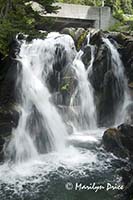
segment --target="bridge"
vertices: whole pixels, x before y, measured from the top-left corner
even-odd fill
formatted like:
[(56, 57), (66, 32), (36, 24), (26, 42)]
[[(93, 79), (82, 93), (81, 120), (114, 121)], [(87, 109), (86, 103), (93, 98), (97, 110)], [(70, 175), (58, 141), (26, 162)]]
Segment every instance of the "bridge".
[(75, 4), (57, 3), (55, 4), (60, 7), (60, 8), (57, 14), (45, 14), (46, 17), (49, 17), (54, 18), (57, 25), (57, 27), (63, 28), (66, 27), (92, 27), (105, 30), (111, 25), (113, 25), (115, 21), (112, 16), (110, 7), (94, 7), (81, 5)]
[(54, 23), (54, 28), (59, 30), (65, 27), (82, 27), (87, 28), (91, 27), (105, 30), (115, 23), (115, 21), (113, 17), (112, 16), (110, 7), (103, 7), (105, 6), (97, 7), (87, 6), (75, 4), (57, 3), (54, 4), (61, 8), (56, 12), (58, 13), (52, 13), (50, 14), (45, 12), (44, 8), (40, 6), (37, 2), (33, 2), (32, 4), (32, 8), (38, 12), (41, 14), (39, 15), (49, 18), (54, 19), (55, 25)]

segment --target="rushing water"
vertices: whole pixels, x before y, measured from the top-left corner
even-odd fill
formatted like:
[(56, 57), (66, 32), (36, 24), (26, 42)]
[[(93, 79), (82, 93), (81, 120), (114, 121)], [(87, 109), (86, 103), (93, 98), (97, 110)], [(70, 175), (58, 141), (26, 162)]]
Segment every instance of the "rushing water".
[(92, 65), (93, 67), (94, 57), (94, 52), (93, 45), (92, 47), (89, 43), (89, 39), (90, 35), (88, 35), (88, 39), (87, 46), (90, 46), (91, 50), (91, 58), (90, 63), (87, 68), (86, 70), (86, 68), (82, 61), (82, 59), (83, 51), (81, 50), (78, 52), (73, 62), (73, 67), (76, 73), (76, 75), (78, 82), (78, 88), (77, 86), (75, 93), (74, 91), (74, 96), (72, 96), (72, 101), (74, 106), (78, 101), (76, 109), (77, 107), (77, 110), (76, 111), (79, 119), (78, 120), (78, 124), (76, 124), (76, 127), (80, 126), (81, 130), (91, 129), (95, 129), (97, 128), (96, 109), (94, 99), (93, 88), (88, 78), (88, 76), (91, 71)]
[(117, 80), (118, 85), (115, 92), (117, 92), (117, 96), (120, 98), (119, 103), (116, 114), (115, 118), (115, 122), (116, 124), (120, 124), (120, 123), (124, 122), (126, 115), (126, 110), (127, 106), (131, 103), (131, 99), (129, 94), (127, 80), (125, 75), (124, 68), (123, 64), (120, 58), (120, 56), (115, 46), (115, 45), (112, 44), (108, 38), (103, 38), (103, 41), (107, 46), (110, 50), (111, 54), (111, 62), (112, 70)]
[[(4, 164), (0, 166), (0, 200), (7, 200), (76, 200), (87, 199), (94, 200), (114, 200), (114, 192), (104, 190), (97, 192), (90, 190), (75, 191), (74, 187), (77, 182), (89, 185), (96, 183), (96, 185), (106, 185), (107, 182), (114, 184), (117, 182), (119, 185), (119, 177), (115, 171), (117, 158), (103, 150), (100, 146), (100, 144), (104, 128), (100, 129), (97, 128), (97, 119), (93, 88), (88, 78), (88, 76), (92, 69), (94, 61), (94, 47), (89, 44), (90, 35), (88, 35), (88, 40), (87, 44), (91, 49), (91, 58), (87, 69), (82, 61), (82, 50), (76, 53), (74, 42), (70, 36), (57, 33), (50, 33), (45, 40), (36, 39), (29, 43), (22, 41), (20, 52), (18, 57), (19, 65), (17, 85), (19, 91), (20, 103), (20, 117), (18, 127), (12, 131), (12, 137), (5, 151), (7, 160)], [(69, 105), (73, 110), (77, 117), (76, 122), (69, 120), (73, 126), (75, 131), (69, 136), (62, 114), (58, 112), (57, 106), (53, 103), (53, 99), (47, 84), (47, 79), (49, 74), (53, 73), (53, 66), (55, 62), (55, 54), (61, 58), (61, 52), (56, 50), (58, 45), (62, 46), (66, 56), (66, 65), (71, 66), (74, 71), (74, 78), (78, 81)], [(123, 66), (117, 51), (108, 39), (102, 39), (110, 49), (114, 68), (113, 69), (121, 88), (123, 83), (123, 78), (125, 81)], [(125, 91), (124, 102), (126, 101), (126, 93)], [(124, 89), (126, 90), (126, 83), (124, 83)]]
[[(21, 114), (19, 122), (17, 129), (13, 131), (13, 138), (8, 146), (9, 150), (8, 150), (11, 157), (15, 156), (16, 162), (21, 162), (27, 159), (33, 158), (33, 157), (37, 156), (39, 152), (45, 153), (45, 151), (49, 152), (51, 150), (56, 150), (62, 151), (65, 147), (65, 138), (67, 135), (66, 127), (57, 111), (55, 107), (51, 102), (51, 96), (49, 91), (46, 85), (46, 80), (48, 73), (52, 70), (52, 66), (54, 59), (54, 51), (55, 45), (58, 41), (58, 38), (55, 43), (54, 38), (58, 36), (54, 36), (53, 43), (49, 38), (43, 41), (41, 40), (34, 40), (32, 44), (27, 44), (24, 42), (21, 47), (21, 50), (19, 55), (21, 58), (20, 60), (22, 65), (22, 69), (20, 74), (18, 76), (21, 86), (20, 90), (21, 94), (22, 104)], [(34, 135), (29, 124), (30, 117), (32, 119), (33, 109), (37, 110), (38, 113), (37, 118), (39, 118), (38, 126), (40, 126), (44, 130), (39, 130), (40, 127), (36, 127), (36, 131)], [(43, 146), (46, 143), (46, 149), (42, 152)], [(47, 47), (49, 49), (47, 52)]]

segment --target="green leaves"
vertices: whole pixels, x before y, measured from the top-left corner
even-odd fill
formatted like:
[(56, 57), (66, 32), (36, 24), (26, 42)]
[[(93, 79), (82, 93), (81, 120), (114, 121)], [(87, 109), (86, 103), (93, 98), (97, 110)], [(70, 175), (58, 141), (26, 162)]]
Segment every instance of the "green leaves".
[[(10, 40), (12, 36), (19, 32), (22, 32), (27, 34), (38, 35), (39, 33), (36, 28), (38, 23), (42, 23), (45, 24), (45, 18), (40, 16), (38, 12), (34, 11), (31, 7), (31, 4), (29, 4), (29, 0), (0, 0), (0, 52), (5, 55), (6, 54), (8, 53), (8, 45)], [(51, 4), (56, 1), (54, 0), (38, 0), (37, 3), (41, 4), (47, 12), (55, 12), (57, 8), (56, 6), (52, 6)]]
[[(119, 11), (117, 10), (122, 10), (123, 12), (124, 13), (129, 14), (133, 14), (133, 1), (131, 0), (104, 0), (105, 7), (106, 6), (112, 7), (110, 8), (115, 12)], [(94, 6), (101, 6), (102, 4), (102, 0), (58, 0), (58, 2), (67, 3), (81, 4), (85, 5)]]

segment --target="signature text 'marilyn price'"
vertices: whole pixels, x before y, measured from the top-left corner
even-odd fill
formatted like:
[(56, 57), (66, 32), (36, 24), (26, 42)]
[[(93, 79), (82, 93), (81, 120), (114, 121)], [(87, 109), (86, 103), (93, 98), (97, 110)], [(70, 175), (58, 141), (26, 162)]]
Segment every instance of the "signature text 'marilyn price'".
[(82, 190), (94, 190), (92, 191), (97, 192), (101, 190), (107, 190), (105, 191), (114, 190), (123, 190), (124, 188), (124, 186), (122, 185), (114, 184), (114, 185), (110, 183), (108, 183), (105, 185), (98, 185), (95, 183), (90, 183), (89, 185), (85, 185), (81, 183), (76, 183), (75, 186), (75, 190), (79, 191)]

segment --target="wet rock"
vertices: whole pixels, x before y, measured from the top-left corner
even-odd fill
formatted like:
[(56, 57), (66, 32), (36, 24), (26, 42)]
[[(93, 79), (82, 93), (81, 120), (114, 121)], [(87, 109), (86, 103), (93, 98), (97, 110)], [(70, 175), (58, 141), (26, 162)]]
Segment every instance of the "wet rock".
[(70, 28), (65, 28), (61, 30), (62, 35), (63, 34), (67, 34), (70, 35), (74, 40), (75, 36), (75, 33), (76, 29), (72, 27)]
[(85, 30), (84, 28), (77, 28), (77, 30), (75, 32), (75, 41), (79, 41), (78, 40), (81, 36), (82, 35), (84, 34)]
[(83, 28), (64, 28), (61, 32), (61, 33), (70, 35), (73, 39), (75, 43), (77, 50), (78, 50), (83, 47), (86, 39), (87, 33), (88, 35), (88, 30), (86, 30)]
[(129, 40), (123, 44), (123, 47), (124, 49), (122, 53), (122, 60), (123, 60), (126, 71), (127, 76), (129, 80), (129, 82), (133, 82), (133, 38), (131, 42), (131, 40)]
[(5, 140), (3, 139), (4, 138), (0, 136), (0, 152), (3, 148), (3, 144), (4, 146)]
[(2, 109), (1, 107), (0, 112), (0, 162), (2, 162), (4, 158), (4, 150), (3, 152), (4, 147), (8, 141), (9, 141), (12, 134), (12, 129), (17, 127), (19, 118), (19, 111), (18, 113), (15, 109), (9, 110), (4, 108)]
[(118, 33), (112, 34), (108, 33), (109, 37), (114, 39), (119, 45), (119, 46), (118, 50), (121, 55), (121, 58), (124, 64), (126, 72), (129, 82), (132, 82), (133, 80), (133, 36), (131, 34), (127, 33)]
[(125, 150), (120, 139), (120, 133), (118, 129), (114, 128), (109, 128), (108, 130), (104, 132), (103, 138), (103, 142), (104, 146), (106, 149), (106, 150), (111, 152), (118, 156), (122, 157), (126, 157), (128, 154), (127, 155), (127, 150)]
[(66, 50), (65, 49), (62, 45), (58, 44), (57, 46), (56, 44), (56, 47), (54, 59), (53, 69), (58, 72), (62, 71), (64, 69), (62, 68), (66, 66), (67, 58)]
[(101, 30), (97, 30), (93, 29), (90, 31), (91, 36), (90, 40), (90, 44), (93, 45), (97, 44), (97, 46), (100, 46), (102, 42), (102, 38), (104, 35), (102, 31)]
[(4, 157), (4, 153), (3, 150), (5, 143), (10, 137), (12, 132), (12, 128), (16, 128), (17, 124), (18, 124), (19, 114), (15, 108), (15, 106), (18, 102), (18, 99), (16, 95), (17, 92), (16, 87), (16, 83), (18, 72), (18, 63), (15, 59), (17, 54), (19, 53), (20, 45), (18, 41), (15, 38), (11, 41), (10, 46), (9, 56), (5, 57), (6, 58), (1, 59), (0, 64), (0, 86), (1, 84), (0, 91), (0, 162), (2, 162)]
[(122, 197), (117, 199), (120, 200), (122, 199), (127, 200), (132, 200), (133, 194), (133, 167), (131, 163), (127, 163), (124, 168), (123, 166), (120, 170), (120, 174), (122, 177), (122, 181), (124, 185), (124, 189), (125, 188), (122, 195), (120, 196)]
[(77, 50), (79, 51), (79, 50), (84, 48), (84, 47), (87, 43), (87, 38), (86, 38), (88, 34), (88, 33), (89, 32), (86, 31), (82, 32), (82, 33), (79, 37), (75, 42)]
[(70, 104), (71, 99), (72, 95), (74, 92), (77, 85), (77, 81), (76, 79), (74, 70), (69, 66), (63, 70), (61, 77), (60, 88), (60, 92), (62, 96), (62, 105), (69, 106)]
[(9, 103), (11, 105), (12, 103), (13, 105), (16, 100), (16, 94), (15, 90), (16, 86), (17, 72), (17, 62), (15, 61), (8, 60), (12, 63), (8, 63), (6, 64), (10, 66), (7, 70), (6, 75), (4, 75), (4, 79), (2, 81), (0, 91), (0, 107), (6, 106), (4, 107), (9, 107)]
[(18, 123), (19, 116), (19, 112), (18, 111), (14, 109), (10, 110), (2, 109), (1, 107), (0, 112), (0, 123), (9, 123), (10, 122), (14, 128), (17, 127)]
[(85, 46), (83, 49), (83, 51), (82, 60), (85, 66), (88, 67), (88, 65), (91, 59), (91, 50), (90, 46)]
[(132, 157), (133, 153), (133, 126), (132, 126), (128, 124), (123, 124), (119, 126), (118, 125), (118, 129), (120, 132), (120, 139), (124, 148), (128, 150), (130, 156)]
[(128, 84), (129, 88), (133, 89), (133, 82), (131, 82)]
[[(113, 65), (116, 65), (115, 64), (112, 59), (111, 52), (110, 48), (103, 42), (102, 38), (106, 36), (107, 37), (108, 35), (100, 31), (91, 34), (90, 44), (95, 45), (95, 57), (94, 62), (92, 68), (92, 72), (89, 76), (91, 83), (94, 88), (96, 102), (98, 113), (98, 122), (100, 126), (112, 126), (114, 123), (117, 107), (123, 102), (124, 92), (124, 81), (116, 78), (115, 74), (113, 70)], [(113, 43), (116, 48), (119, 48), (119, 46), (116, 42), (116, 41), (111, 38), (110, 37), (111, 43)]]
[[(116, 99), (113, 95), (114, 90), (115, 91), (112, 84), (111, 83), (115, 82), (115, 78), (112, 73), (111, 68), (111, 61), (110, 52), (106, 46), (104, 45), (106, 44), (101, 43), (100, 47), (96, 46), (96, 50), (94, 63), (92, 68), (92, 72), (89, 77), (91, 81), (91, 83), (94, 88), (97, 101), (98, 119), (100, 125), (104, 125), (108, 126), (112, 124), (113, 122), (110, 120), (113, 119), (112, 115), (116, 114), (112, 111), (116, 110), (114, 108), (115, 103), (116, 105)], [(110, 101), (110, 106), (108, 106), (109, 104)]]
[(128, 124), (133, 124), (133, 103), (130, 103), (126, 108), (125, 118), (125, 122)]
[[(16, 37), (13, 37), (9, 45), (9, 56), (12, 58), (17, 58), (15, 57), (19, 54), (20, 50), (21, 43), (18, 41)], [(23, 36), (19, 37), (22, 38), (22, 37)]]
[(120, 157), (129, 157), (131, 159), (133, 155), (133, 126), (132, 126), (128, 124), (122, 124), (116, 128), (112, 128), (108, 129), (104, 132), (103, 139), (103, 143), (107, 151), (113, 152), (116, 155)]
[(125, 166), (121, 167), (119, 167), (119, 174), (122, 178), (122, 184), (124, 184), (124, 190), (122, 194), (120, 195), (118, 195), (118, 199), (121, 200), (121, 199), (126, 200), (132, 200), (133, 194), (133, 126), (132, 126), (128, 124), (122, 124), (116, 128), (111, 128), (106, 131), (105, 132), (103, 136), (103, 143), (106, 150), (111, 152), (115, 155), (121, 158), (129, 158), (125, 160)]

